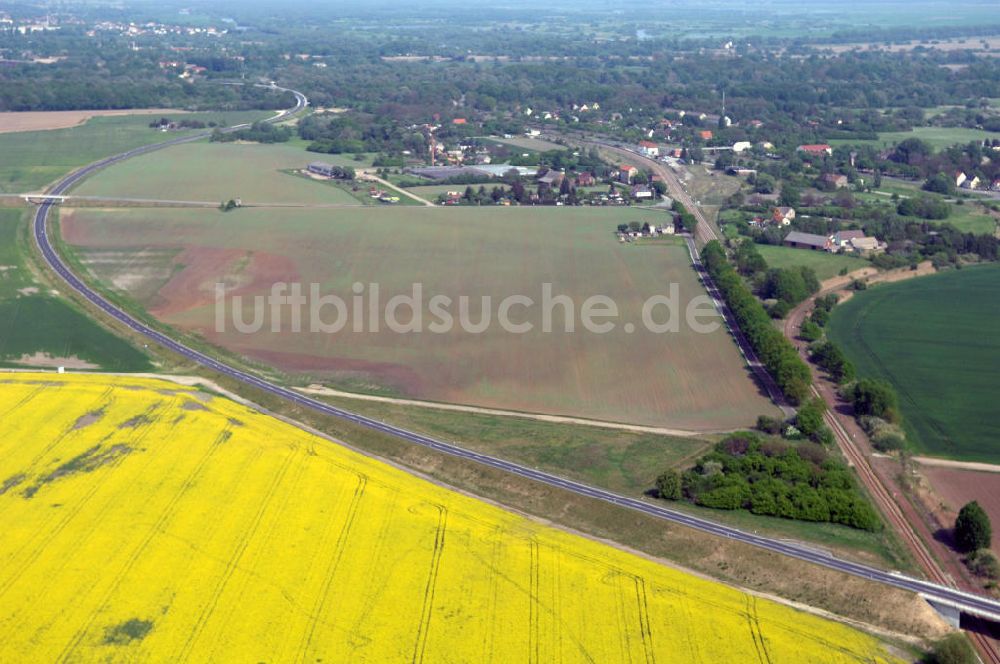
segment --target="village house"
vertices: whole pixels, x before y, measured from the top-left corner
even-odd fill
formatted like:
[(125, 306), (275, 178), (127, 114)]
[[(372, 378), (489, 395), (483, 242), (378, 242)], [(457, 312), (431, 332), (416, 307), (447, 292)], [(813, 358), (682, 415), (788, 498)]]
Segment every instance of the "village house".
[(311, 173), (330, 178), (334, 177), (335, 172), (334, 170), (334, 166), (328, 163), (316, 161), (318, 162), (313, 162), (308, 165), (307, 170)]
[(632, 181), (638, 173), (638, 168), (627, 164), (622, 164), (619, 168), (619, 181), (630, 185)]
[(980, 184), (980, 177), (973, 175), (973, 177), (967, 179), (961, 184), (962, 188), (971, 190), (979, 188)]
[(826, 173), (821, 176), (821, 181), (825, 184), (834, 188), (846, 188), (848, 185), (848, 180), (847, 176), (840, 174)]
[(552, 188), (558, 188), (565, 177), (565, 174), (557, 170), (549, 169), (538, 178), (538, 183), (546, 185)]
[(776, 224), (786, 226), (790, 225), (791, 221), (795, 219), (795, 212), (794, 208), (788, 207), (776, 207), (772, 209), (772, 214), (771, 221)]
[(831, 146), (827, 144), (807, 144), (798, 146), (797, 151), (803, 153), (814, 156), (831, 156), (833, 151)]
[(1000, 177), (997, 177), (992, 183), (990, 187), (990, 191), (1000, 192)]
[(732, 147), (732, 151), (737, 154), (741, 153), (750, 149), (752, 146), (751, 142), (747, 141), (739, 141), (734, 143)]
[(639, 153), (646, 157), (653, 158), (660, 156), (659, 146), (654, 142), (645, 140), (639, 142)]
[(849, 240), (846, 248), (855, 253), (867, 256), (877, 253), (881, 253), (885, 250), (886, 244), (880, 242), (875, 238), (862, 236)]
[(833, 245), (830, 237), (796, 231), (792, 231), (783, 239), (783, 245), (788, 247), (812, 250), (817, 251), (829, 251)]
[(843, 230), (836, 233), (832, 236), (832, 244), (835, 249), (842, 248), (847, 248), (852, 240), (863, 238), (865, 237), (864, 231), (858, 230)]
[(649, 199), (653, 198), (653, 192), (648, 186), (644, 185), (636, 185), (631, 188), (631, 194), (633, 198), (640, 199)]
[(713, 132), (709, 130), (703, 130), (699, 132), (700, 138), (707, 141), (713, 139)]
[(955, 174), (955, 186), (960, 187), (966, 182), (967, 178), (966, 174), (960, 171)]
[(585, 187), (594, 186), (596, 182), (595, 178), (591, 173), (587, 172), (583, 172), (576, 175), (575, 182), (575, 186), (580, 187)]

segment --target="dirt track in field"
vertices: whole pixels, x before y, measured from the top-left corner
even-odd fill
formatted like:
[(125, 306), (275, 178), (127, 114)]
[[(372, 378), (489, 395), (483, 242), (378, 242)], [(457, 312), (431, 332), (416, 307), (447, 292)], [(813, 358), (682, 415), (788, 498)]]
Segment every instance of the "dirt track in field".
[(443, 410), (523, 418), (546, 422), (575, 424), (643, 433), (650, 433), (682, 437), (701, 435), (711, 432), (634, 425), (580, 418), (485, 408), (455, 404), (440, 403), (363, 394), (341, 391), (315, 385), (304, 388), (297, 388), (302, 392), (310, 395), (339, 397)]

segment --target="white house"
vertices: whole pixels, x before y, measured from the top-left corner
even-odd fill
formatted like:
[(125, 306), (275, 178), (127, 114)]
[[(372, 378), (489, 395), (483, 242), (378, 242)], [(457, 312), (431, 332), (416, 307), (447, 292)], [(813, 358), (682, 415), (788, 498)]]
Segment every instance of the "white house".
[(967, 178), (962, 184), (961, 187), (967, 189), (977, 189), (980, 185), (980, 181), (979, 177), (974, 175), (971, 179)]
[(654, 142), (645, 140), (639, 142), (639, 152), (644, 156), (651, 158), (658, 157), (660, 153), (658, 145)]

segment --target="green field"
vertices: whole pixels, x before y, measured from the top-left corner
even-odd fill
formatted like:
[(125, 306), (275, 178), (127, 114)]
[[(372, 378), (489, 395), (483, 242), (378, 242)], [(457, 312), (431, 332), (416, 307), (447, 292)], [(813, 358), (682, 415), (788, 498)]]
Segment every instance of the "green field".
[(52, 294), (29, 270), (25, 257), (28, 247), (28, 215), (22, 210), (0, 209), (0, 367), (63, 365), (73, 366), (74, 362), (115, 371), (142, 371), (151, 369), (149, 361), (143, 354), (102, 327), (66, 301)]
[[(355, 205), (361, 202), (338, 183), (316, 180), (284, 171), (303, 169), (311, 161), (328, 161), (294, 146), (226, 143), (211, 143), (203, 141), (174, 147), (132, 159), (102, 171), (80, 185), (73, 193), (82, 195), (175, 200), (217, 201), (239, 198), (246, 204)], [(362, 194), (367, 198), (367, 186)]]
[(985, 139), (1000, 139), (1000, 133), (960, 127), (915, 127), (912, 131), (904, 132), (885, 132), (879, 133), (878, 138), (873, 140), (837, 139), (828, 141), (832, 145), (866, 145), (891, 146), (910, 138), (918, 138), (930, 144), (936, 151), (957, 144), (962, 144)]
[[(992, 234), (996, 228), (997, 221), (983, 205), (975, 199), (963, 199), (963, 205), (951, 204), (951, 215), (945, 220), (938, 221), (932, 220), (928, 223), (948, 223), (965, 232), (970, 232), (978, 234)], [(891, 198), (892, 194), (896, 194), (901, 197), (928, 196), (939, 199), (954, 200), (949, 197), (921, 190), (919, 182), (885, 178), (882, 186), (875, 194), (859, 193), (854, 195), (860, 200), (867, 202), (877, 202), (894, 208), (896, 204)], [(913, 219), (922, 222), (927, 220)]]
[(1000, 463), (1000, 443), (997, 439), (995, 421), (996, 405), (1000, 400), (1000, 346), (1000, 312), (997, 295), (1000, 285), (1000, 265), (990, 264), (878, 287), (861, 293), (835, 309), (827, 330), (830, 337), (844, 348), (861, 375), (884, 378), (896, 385), (909, 438), (917, 449), (927, 454), (963, 460)]
[(960, 230), (980, 234), (993, 234), (997, 226), (997, 217), (990, 216), (981, 205), (967, 201), (962, 205), (952, 205), (951, 215), (941, 223), (950, 223)]
[[(63, 235), (81, 262), (103, 282), (124, 291), (166, 323), (199, 335), (253, 362), (276, 367), (297, 382), (321, 381), (348, 389), (445, 402), (704, 431), (747, 426), (762, 412), (776, 412), (748, 376), (735, 346), (723, 329), (701, 335), (682, 322), (679, 331), (656, 335), (642, 326), (641, 307), (649, 296), (669, 294), (669, 284), (677, 283), (681, 308), (703, 292), (682, 245), (620, 244), (613, 234), (617, 225), (635, 220), (661, 222), (665, 213), (624, 208), (372, 208), (271, 210), (247, 208), (226, 214), (212, 210), (155, 209), (106, 211), (83, 209), (63, 213)], [(251, 321), (250, 296), (263, 295), (278, 281), (320, 284), (321, 292), (352, 300), (352, 284), (378, 282), (382, 307), (393, 295), (410, 293), (415, 282), (423, 284), (425, 325), (439, 319), (428, 312), (427, 301), (433, 294), (451, 297), (455, 324), (450, 332), (397, 333), (386, 328), (353, 332), (353, 324), (335, 334), (290, 332), (287, 321), (279, 332), (240, 333), (230, 325), (221, 333), (215, 331), (214, 283), (224, 282), (244, 297), (243, 310)], [(562, 307), (554, 309), (552, 332), (543, 332), (542, 309), (544, 283), (550, 283), (552, 293), (569, 295), (577, 322), (584, 299), (606, 294), (621, 312), (613, 332), (564, 331)], [(459, 324), (459, 298), (468, 297), (467, 322), (481, 321), (481, 296), (494, 299), (487, 309), (495, 318), (500, 302), (510, 294), (531, 297), (536, 306), (514, 309), (512, 319), (536, 326), (529, 334), (507, 332), (494, 323), (483, 333), (465, 332)], [(637, 325), (634, 335), (625, 331), (625, 321)], [(657, 321), (668, 315), (660, 308)]]
[(771, 268), (782, 268), (803, 266), (812, 268), (821, 281), (837, 276), (844, 268), (849, 272), (870, 266), (870, 262), (860, 257), (805, 250), (788, 247), (768, 245), (757, 245), (758, 250)]
[[(149, 115), (94, 117), (82, 125), (63, 129), (0, 134), (0, 193), (16, 193), (40, 190), (71, 170), (101, 158), (143, 145), (162, 141), (191, 132), (172, 132), (168, 134), (152, 129), (148, 126), (155, 118)], [(184, 118), (235, 124), (271, 116), (269, 111), (238, 112), (185, 114)]]

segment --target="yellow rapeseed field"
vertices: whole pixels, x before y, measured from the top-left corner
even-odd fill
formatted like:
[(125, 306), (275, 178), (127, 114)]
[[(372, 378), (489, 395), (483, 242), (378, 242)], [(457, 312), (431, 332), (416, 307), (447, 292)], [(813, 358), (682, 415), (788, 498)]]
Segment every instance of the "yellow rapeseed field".
[(851, 628), (788, 608), (532, 521), (411, 476), (226, 399), (164, 381), (127, 377), (19, 373), (0, 375), (0, 662), (148, 661), (157, 662), (535, 662), (786, 663), (894, 661), (875, 638)]

